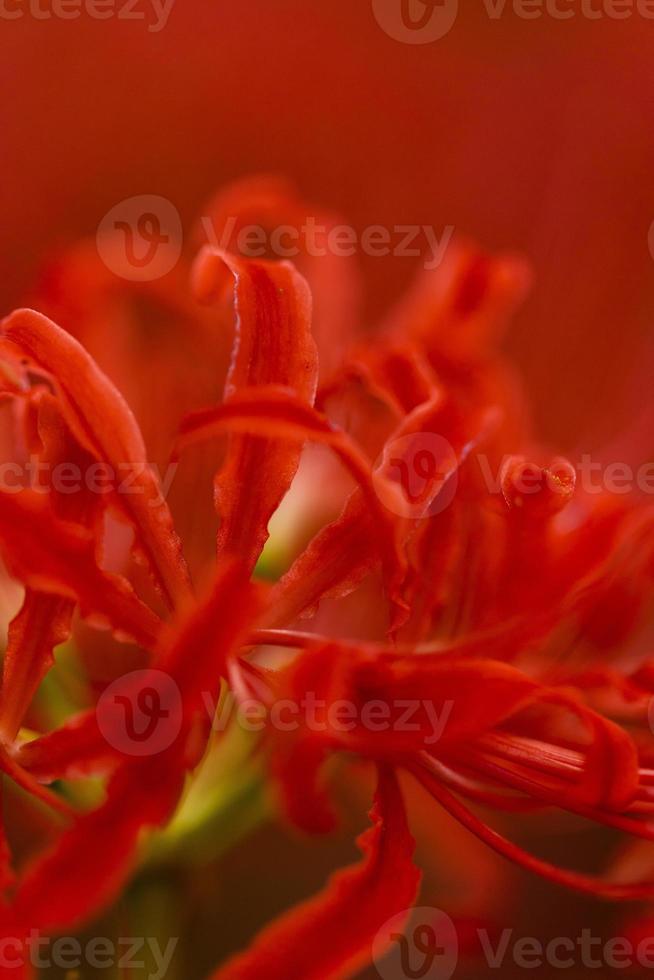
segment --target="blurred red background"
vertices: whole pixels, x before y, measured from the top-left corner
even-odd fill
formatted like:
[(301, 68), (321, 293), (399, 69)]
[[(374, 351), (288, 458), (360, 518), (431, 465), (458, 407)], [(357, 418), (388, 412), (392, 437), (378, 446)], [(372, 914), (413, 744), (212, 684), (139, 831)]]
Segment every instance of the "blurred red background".
[[(101, 218), (116, 202), (135, 194), (160, 193), (173, 201), (188, 226), (210, 193), (225, 180), (257, 171), (278, 171), (298, 180), (306, 197), (343, 213), (356, 226), (402, 223), (450, 224), (489, 247), (521, 250), (534, 262), (537, 284), (508, 341), (531, 385), (542, 430), (565, 447), (570, 441), (592, 444), (619, 431), (638, 406), (624, 396), (648, 329), (654, 267), (646, 240), (654, 213), (652, 95), (654, 22), (641, 17), (584, 19), (579, 11), (570, 20), (521, 19), (507, 7), (499, 19), (491, 19), (482, 3), (465, 5), (448, 35), (433, 44), (407, 46), (385, 35), (366, 0), (213, 2), (178, 0), (163, 30), (149, 33), (145, 21), (36, 19), (29, 15), (0, 22), (1, 131), (4, 148), (0, 199), (2, 226), (0, 293), (4, 310), (19, 299), (42, 255), (73, 236), (94, 233)], [(382, 311), (412, 274), (414, 259), (364, 258), (369, 315)]]

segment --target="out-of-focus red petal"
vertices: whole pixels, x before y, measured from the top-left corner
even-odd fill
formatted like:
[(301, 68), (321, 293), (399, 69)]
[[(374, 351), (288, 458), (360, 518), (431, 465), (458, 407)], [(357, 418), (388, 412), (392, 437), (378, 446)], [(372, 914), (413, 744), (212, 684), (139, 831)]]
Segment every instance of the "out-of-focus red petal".
[(9, 625), (7, 646), (3, 664), (2, 687), (0, 694), (0, 737), (10, 740), (17, 734), (24, 716), (41, 681), (54, 662), (53, 648), (67, 640), (71, 633), (74, 602), (59, 596), (44, 594), (27, 588), (23, 607)]
[(420, 875), (412, 862), (414, 843), (408, 830), (403, 802), (395, 776), (383, 766), (379, 772), (379, 780), (375, 804), (370, 814), (374, 825), (360, 837), (358, 843), (365, 856), (361, 862), (334, 875), (320, 894), (298, 906), (264, 929), (249, 950), (235, 957), (214, 974), (213, 980), (254, 980), (264, 976), (273, 980), (285, 980), (292, 976), (300, 976), (305, 980), (334, 980), (355, 974), (371, 960), (373, 939), (388, 919), (411, 908), (417, 893)]
[[(193, 414), (183, 421), (178, 448), (180, 452), (194, 443), (205, 441), (232, 429), (249, 433), (265, 434), (277, 439), (309, 440), (327, 445), (335, 452), (359, 485), (362, 499), (352, 508), (357, 512), (367, 509), (374, 532), (373, 542), (368, 542), (368, 548), (373, 547), (382, 562), (391, 597), (395, 594), (403, 572), (404, 562), (397, 535), (397, 521), (382, 503), (372, 473), (371, 464), (358, 447), (348, 436), (325, 417), (284, 389), (271, 386), (259, 389), (253, 389), (236, 394), (220, 406)], [(350, 554), (347, 559), (355, 564), (361, 559), (359, 554)]]
[(188, 595), (190, 590), (188, 574), (169, 510), (156, 477), (150, 467), (142, 435), (128, 406), (118, 391), (77, 341), (48, 318), (32, 310), (17, 310), (3, 321), (2, 332), (38, 368), (46, 372), (58, 387), (64, 416), (77, 441), (91, 454), (111, 467), (117, 483), (128, 482), (116, 495), (116, 500), (135, 525), (139, 542), (163, 594), (171, 606)]
[(227, 671), (227, 661), (245, 638), (258, 608), (257, 590), (248, 583), (247, 571), (242, 564), (230, 563), (221, 567), (206, 598), (185, 617), (164, 644), (155, 662), (157, 669), (166, 672), (179, 689), (183, 709), (179, 721), (171, 716), (165, 723), (180, 725), (167, 749), (141, 759), (127, 756), (111, 778), (103, 805), (78, 819), (59, 839), (53, 848), (33, 864), (19, 882), (10, 911), (21, 930), (38, 929), (49, 931), (78, 925), (111, 901), (123, 885), (135, 860), (135, 849), (142, 830), (163, 825), (169, 820), (180, 798), (187, 769), (195, 765), (205, 745), (193, 742), (203, 692), (216, 690)]
[[(278, 385), (289, 389), (303, 405), (310, 406), (314, 402), (318, 369), (317, 352), (311, 332), (311, 294), (305, 281), (291, 264), (240, 259), (207, 247), (199, 256), (194, 269), (195, 290), (199, 298), (207, 302), (220, 302), (231, 292), (236, 313), (235, 336), (231, 363), (225, 387), (226, 399), (255, 386)], [(224, 463), (215, 480), (215, 502), (221, 521), (218, 533), (218, 555), (231, 554), (247, 560), (253, 568), (268, 537), (267, 524), (289, 488), (298, 466), (302, 447), (300, 442), (273, 440), (255, 432), (230, 434)]]
[(380, 563), (379, 550), (375, 543), (375, 524), (362, 493), (357, 490), (347, 502), (341, 515), (317, 534), (298, 557), (287, 572), (274, 587), (266, 623), (271, 626), (287, 625), (299, 616), (312, 614), (321, 600), (328, 598), (343, 598), (353, 591), (364, 577)]
[(531, 272), (525, 260), (513, 255), (487, 256), (467, 242), (459, 240), (448, 247), (442, 263), (438, 268), (421, 272), (413, 287), (389, 316), (383, 328), (391, 335), (405, 341), (409, 338), (423, 343), (428, 353), (440, 356), (443, 352), (465, 358), (483, 355), (497, 342), (498, 335), (526, 294), (531, 284)]
[(363, 381), (371, 394), (385, 402), (400, 416), (411, 411), (423, 402), (433, 400), (441, 388), (436, 374), (421, 350), (405, 340), (401, 343), (390, 342), (360, 349), (351, 356), (344, 370), (344, 378), (336, 378), (320, 392), (321, 401), (327, 398), (331, 392), (340, 387), (344, 379), (351, 377)]
[(17, 763), (41, 782), (51, 782), (58, 779), (73, 779), (101, 775), (113, 770), (119, 761), (115, 748), (109, 745), (99, 729), (96, 710), (88, 710), (72, 718), (59, 728), (40, 737), (20, 744), (14, 750), (14, 757)]
[(245, 643), (247, 634), (259, 612), (266, 590), (265, 585), (249, 582), (247, 563), (231, 559), (220, 563), (207, 592), (177, 624), (171, 636), (166, 638), (154, 663), (157, 669), (165, 672), (172, 677), (180, 690), (184, 717), (190, 721), (197, 712), (206, 710), (203, 699), (207, 692), (217, 692), (221, 679), (227, 679), (230, 661), (241, 644)]
[(577, 714), (588, 734), (588, 739), (582, 777), (574, 791), (573, 798), (578, 804), (594, 807), (599, 806), (611, 811), (619, 811), (627, 807), (635, 798), (639, 779), (637, 750), (630, 734), (614, 722), (587, 707), (576, 694), (563, 691), (542, 692), (542, 700), (560, 704)]
[(49, 931), (67, 927), (73, 928), (94, 914), (112, 900), (122, 886), (135, 858), (135, 848), (142, 830), (162, 825), (171, 817), (184, 785), (183, 759), (178, 745), (175, 752), (168, 751), (157, 758), (133, 761), (120, 768), (110, 783), (106, 802), (99, 808), (83, 816), (61, 836), (53, 849), (34, 863), (20, 881), (12, 902), (12, 913), (22, 933), (34, 929)]
[[(0, 819), (0, 896), (4, 893), (9, 886), (13, 884), (15, 876), (11, 867), (11, 854), (5, 831), (4, 818)], [(4, 786), (0, 778), (0, 815), (3, 802)], [(2, 903), (2, 898), (0, 898), (0, 906)]]
[(17, 493), (0, 493), (0, 550), (12, 574), (32, 589), (78, 602), (83, 615), (99, 617), (110, 625), (113, 630), (129, 636), (151, 650), (160, 634), (161, 621), (136, 595), (125, 578), (103, 571), (97, 564), (94, 539), (90, 531), (78, 525), (60, 520), (54, 513), (48, 496), (32, 490), (23, 490)]
[[(201, 220), (202, 230), (198, 237), (233, 253), (246, 255), (253, 250), (268, 258), (277, 258), (275, 251), (294, 252), (294, 263), (308, 281), (313, 298), (313, 332), (320, 355), (320, 369), (323, 376), (340, 366), (344, 351), (351, 343), (360, 321), (358, 314), (359, 286), (355, 258), (338, 255), (336, 250), (329, 247), (328, 235), (340, 224), (339, 219), (302, 200), (292, 183), (281, 177), (270, 175), (259, 175), (237, 181), (222, 189), (210, 203)], [(252, 230), (263, 233), (263, 244), (253, 245)]]
[(625, 884), (567, 870), (553, 865), (525, 851), (517, 845), (509, 841), (474, 814), (434, 777), (432, 773), (419, 766), (413, 766), (411, 771), (445, 809), (468, 829), (497, 852), (527, 870), (535, 873), (552, 882), (583, 893), (613, 900), (636, 901), (654, 897), (654, 880)]
[[(65, 491), (55, 478), (58, 467), (77, 468), (75, 472), (82, 475), (94, 459), (77, 443), (65, 422), (57, 399), (45, 389), (38, 387), (30, 390), (24, 402), (16, 405), (16, 418), (22, 423), (15, 434), (38, 460), (36, 477), (31, 478), (39, 491), (47, 495), (56, 518), (82, 524), (101, 538), (101, 520), (104, 498), (92, 492), (82, 478), (71, 494)], [(4, 661), (2, 688), (0, 696), (0, 736), (7, 740), (14, 738), (39, 684), (54, 662), (53, 649), (68, 638), (71, 632), (74, 601), (28, 589), (21, 609), (10, 625)]]
[[(215, 692), (218, 678), (228, 676), (227, 656), (235, 649), (236, 637), (242, 634), (243, 613), (235, 615), (235, 611), (250, 603), (251, 588), (245, 567), (238, 564), (219, 573), (210, 592), (189, 617), (182, 620), (181, 625), (166, 637), (156, 661), (157, 670), (164, 671), (173, 678), (182, 696), (182, 712), (188, 719), (202, 707), (201, 695)], [(58, 728), (38, 738), (22, 744), (15, 749), (15, 758), (22, 767), (44, 782), (62, 778), (76, 778), (113, 771), (120, 760), (120, 753), (107, 742), (100, 729), (96, 711), (84, 711)], [(203, 655), (189, 656), (189, 650), (203, 650)]]
[(0, 751), (0, 769), (15, 783), (46, 806), (62, 816), (69, 822), (76, 817), (78, 811), (61, 796), (43, 786), (35, 776), (23, 768), (6, 748), (2, 747)]
[[(323, 701), (321, 737), (325, 744), (375, 756), (380, 754), (389, 756), (414, 749), (420, 750), (437, 740), (439, 745), (469, 740), (499, 724), (533, 699), (541, 691), (538, 683), (513, 667), (488, 659), (465, 660), (429, 655), (376, 655), (352, 645), (336, 642), (307, 648), (276, 675), (276, 690), (279, 698), (302, 704), (307, 694)], [(345, 700), (359, 709), (348, 730), (331, 724), (328, 705)], [(387, 706), (384, 724), (367, 725), (363, 708), (371, 704)], [(299, 730), (296, 738), (312, 738), (312, 731)], [(434, 732), (434, 721), (443, 718), (443, 731)], [(438, 718), (426, 715), (426, 704), (437, 712)], [(411, 717), (403, 720), (408, 705), (412, 707)]]
[[(420, 587), (427, 589), (430, 583), (410, 577), (405, 546), (431, 520), (430, 511), (439, 507), (438, 495), (447, 491), (448, 483), (492, 426), (494, 413), (490, 412), (465, 418), (456, 404), (438, 393), (405, 416), (386, 442), (379, 463), (373, 473), (373, 486), (380, 502), (384, 504), (384, 518), (388, 522), (393, 512), (396, 559), (385, 568), (386, 588), (393, 605), (390, 631), (395, 632), (407, 618)], [(379, 506), (372, 510), (368, 499), (360, 488), (352, 494), (339, 518), (315, 537), (275, 588), (271, 624), (283, 624), (315, 606), (322, 598), (346, 596), (379, 561)], [(416, 458), (425, 453), (430, 466), (429, 475), (419, 478), (419, 500), (409, 498), (411, 487), (407, 474), (413, 474)], [(402, 514), (411, 515), (401, 521)]]

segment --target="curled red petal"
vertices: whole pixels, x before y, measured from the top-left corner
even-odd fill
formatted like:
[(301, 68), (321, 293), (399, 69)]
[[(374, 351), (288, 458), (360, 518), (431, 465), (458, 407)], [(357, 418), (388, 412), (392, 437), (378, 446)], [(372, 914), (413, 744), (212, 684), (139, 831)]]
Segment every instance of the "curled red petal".
[[(220, 299), (231, 288), (236, 312), (235, 340), (225, 391), (227, 398), (254, 386), (277, 385), (290, 389), (300, 402), (308, 406), (314, 402), (318, 370), (317, 352), (311, 332), (311, 294), (305, 281), (291, 264), (248, 260), (207, 248), (199, 255), (194, 271), (196, 293), (206, 301)], [(302, 447), (300, 442), (273, 440), (260, 432), (232, 433), (229, 438), (225, 462), (215, 479), (215, 502), (221, 521), (218, 536), (218, 553), (238, 555), (254, 567), (268, 536), (268, 523), (287, 491), (298, 468)]]
[[(434, 371), (419, 347), (406, 342), (382, 344), (371, 349), (370, 346), (363, 347), (352, 355), (344, 370), (345, 379), (350, 378), (360, 379), (375, 397), (385, 402), (400, 417), (410, 412), (423, 402), (433, 400), (437, 395), (441, 387)], [(321, 391), (320, 399), (324, 399), (341, 386), (344, 379), (339, 377)]]
[(173, 527), (171, 515), (158, 482), (149, 465), (141, 432), (125, 400), (84, 349), (73, 337), (46, 317), (34, 311), (25, 309), (16, 311), (3, 321), (2, 335), (16, 345), (38, 368), (47, 372), (57, 385), (64, 416), (77, 441), (95, 457), (111, 467), (117, 481), (129, 480), (129, 489), (117, 494), (117, 500), (136, 527), (139, 541), (162, 593), (171, 606), (190, 593), (190, 584), (179, 541)]
[(12, 574), (32, 589), (78, 602), (83, 615), (103, 618), (116, 632), (128, 635), (150, 650), (155, 644), (161, 629), (161, 621), (137, 596), (126, 579), (102, 570), (97, 563), (93, 534), (82, 526), (61, 520), (55, 516), (48, 496), (32, 490), (23, 490), (17, 493), (0, 493), (0, 549)]
[(244, 178), (224, 187), (210, 203), (201, 221), (205, 235), (211, 242), (220, 241), (230, 253), (247, 252), (248, 232), (259, 231), (269, 244), (270, 257), (274, 259), (275, 239), (279, 234), (285, 244), (290, 234), (293, 239), (292, 250), (298, 254), (293, 261), (308, 281), (313, 298), (313, 332), (320, 355), (320, 367), (322, 375), (339, 367), (345, 350), (361, 320), (358, 314), (359, 288), (357, 261), (351, 256), (343, 257), (328, 245), (331, 231), (342, 224), (339, 217), (328, 213), (303, 199), (291, 182), (279, 176), (263, 174)]
[(138, 760), (121, 767), (110, 783), (106, 802), (99, 808), (83, 816), (59, 838), (54, 848), (34, 863), (22, 877), (12, 901), (11, 910), (19, 929), (24, 932), (34, 929), (46, 931), (76, 927), (111, 901), (122, 887), (135, 859), (135, 849), (142, 830), (162, 825), (171, 817), (184, 786), (184, 767), (178, 751), (177, 756), (169, 752), (154, 759)]
[(438, 355), (444, 351), (464, 358), (484, 355), (497, 341), (498, 335), (526, 294), (531, 284), (531, 272), (524, 259), (513, 255), (488, 256), (461, 239), (448, 246), (442, 264), (436, 269), (422, 272), (412, 288), (389, 317), (385, 326), (390, 336), (402, 341), (411, 338), (424, 344), (428, 353)]
[(307, 440), (327, 445), (336, 453), (360, 487), (360, 499), (352, 504), (353, 510), (368, 512), (375, 533), (371, 545), (381, 560), (390, 597), (396, 601), (405, 563), (397, 533), (397, 521), (380, 500), (379, 485), (374, 479), (370, 462), (347, 434), (310, 406), (304, 403), (287, 390), (271, 386), (263, 388), (247, 390), (233, 396), (220, 406), (190, 415), (183, 421), (177, 451), (181, 452), (189, 446), (217, 436), (226, 431), (233, 430), (269, 435), (274, 438)]
[(119, 761), (115, 749), (107, 743), (99, 728), (96, 710), (88, 710), (73, 717), (60, 727), (37, 738), (18, 745), (14, 750), (14, 757), (17, 763), (41, 782), (51, 782), (58, 779), (73, 779), (102, 775), (113, 770)]
[(313, 612), (321, 600), (328, 598), (341, 598), (349, 594), (369, 572), (379, 565), (380, 555), (375, 543), (374, 521), (361, 492), (356, 491), (349, 499), (337, 520), (326, 526), (312, 539), (287, 572), (274, 587), (268, 612), (265, 619), (266, 624), (272, 626), (286, 625), (301, 615)]
[(636, 901), (654, 897), (654, 880), (625, 884), (560, 868), (529, 853), (507, 839), (485, 823), (471, 811), (435, 778), (432, 773), (420, 766), (412, 766), (411, 771), (445, 810), (476, 836), (498, 853), (524, 868), (552, 882), (582, 893), (613, 900)]
[[(408, 578), (406, 544), (427, 521), (418, 519), (430, 514), (431, 509), (439, 506), (438, 495), (447, 492), (449, 482), (494, 422), (492, 411), (464, 421), (459, 407), (437, 393), (431, 400), (422, 404), (409, 413), (395, 429), (384, 446), (380, 461), (372, 474), (373, 486), (379, 500), (390, 506), (383, 516), (388, 523), (390, 513), (412, 515), (404, 526), (397, 520), (393, 522), (395, 557), (391, 560), (387, 558), (386, 579), (387, 590), (393, 604), (391, 632), (395, 632), (408, 617), (411, 603), (431, 583)], [(284, 624), (317, 605), (322, 598), (346, 596), (379, 561), (379, 507), (372, 508), (362, 489), (352, 493), (339, 519), (318, 533), (276, 586), (268, 625)], [(413, 472), (416, 457), (425, 453), (430, 464), (429, 478), (419, 480), (420, 500), (408, 499), (411, 488), (405, 478), (407, 472)], [(397, 543), (403, 537), (402, 549)]]
[(247, 573), (242, 564), (229, 563), (221, 567), (205, 599), (185, 616), (162, 646), (155, 662), (158, 669), (166, 672), (179, 689), (182, 715), (164, 719), (166, 724), (177, 724), (170, 746), (143, 758), (126, 756), (110, 780), (104, 804), (79, 818), (58, 840), (52, 849), (36, 860), (20, 880), (11, 905), (11, 913), (22, 930), (37, 929), (48, 931), (74, 927), (93, 916), (116, 896), (134, 864), (137, 844), (142, 831), (167, 823), (180, 799), (187, 769), (195, 765), (206, 744), (195, 744), (196, 722), (204, 692), (217, 690), (230, 657), (245, 640), (259, 607), (258, 590), (247, 582)]
[(421, 875), (412, 863), (414, 844), (409, 832), (400, 791), (392, 771), (382, 766), (379, 771), (378, 789), (371, 815), (373, 826), (359, 837), (358, 843), (365, 856), (359, 863), (335, 874), (322, 892), (288, 912), (263, 930), (249, 950), (235, 957), (214, 974), (213, 980), (254, 980), (264, 976), (272, 980), (285, 980), (292, 976), (300, 976), (305, 980), (334, 980), (355, 974), (370, 961), (373, 941), (377, 933), (390, 918), (410, 908), (415, 900)]
[(27, 589), (22, 608), (9, 625), (8, 638), (3, 665), (2, 686), (0, 693), (0, 737), (10, 741), (16, 736), (26, 712), (41, 681), (54, 662), (53, 649), (68, 639), (71, 633), (74, 602), (68, 599)]

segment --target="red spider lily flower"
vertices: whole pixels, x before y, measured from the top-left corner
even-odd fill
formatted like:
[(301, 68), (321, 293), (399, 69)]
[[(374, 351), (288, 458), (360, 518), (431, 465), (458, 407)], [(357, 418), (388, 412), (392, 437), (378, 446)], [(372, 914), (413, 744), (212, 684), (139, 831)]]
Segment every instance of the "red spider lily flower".
[[(327, 830), (332, 824), (331, 812), (317, 782), (319, 769), (329, 752), (346, 751), (386, 760), (409, 769), (449, 811), (501, 853), (562, 884), (607, 897), (635, 897), (651, 894), (651, 882), (625, 888), (552, 867), (528, 856), (486, 827), (453, 797), (453, 793), (509, 811), (525, 802), (555, 805), (650, 839), (653, 832), (647, 821), (639, 821), (643, 804), (650, 810), (649, 770), (638, 766), (636, 749), (630, 737), (618, 726), (585, 706), (569, 689), (548, 687), (507, 664), (459, 653), (401, 654), (334, 644), (322, 646), (313, 643), (285, 670), (263, 677), (277, 701), (300, 706), (310, 697), (316, 708), (309, 725), (298, 725), (292, 736), (277, 736), (272, 766), (283, 788), (287, 811), (297, 824), (313, 831)], [(250, 691), (263, 679), (257, 674), (243, 680)]]
[[(205, 247), (192, 267), (192, 290), (206, 310), (200, 322), (222, 327), (228, 312), (236, 322), (222, 400), (181, 419), (177, 453), (210, 439), (218, 529), (218, 565), (206, 596), (196, 598), (170, 510), (148, 461), (144, 438), (126, 402), (80, 343), (40, 313), (21, 309), (4, 321), (0, 351), (3, 402), (9, 407), (14, 458), (34, 455), (44, 469), (37, 484), (0, 492), (0, 547), (10, 572), (27, 587), (24, 606), (11, 627), (0, 701), (0, 765), (7, 776), (56, 811), (69, 825), (12, 877), (10, 848), (0, 837), (5, 903), (0, 921), (9, 935), (78, 926), (115, 899), (132, 868), (139, 836), (168, 822), (211, 734), (202, 696), (227, 680), (240, 698), (259, 694), (270, 706), (318, 698), (318, 715), (286, 735), (271, 726), (261, 742), (291, 821), (314, 833), (333, 826), (331, 803), (322, 781), (322, 766), (334, 752), (354, 754), (377, 765), (378, 790), (361, 862), (335, 876), (323, 892), (266, 929), (251, 948), (221, 969), (221, 977), (267, 975), (343, 976), (364, 965), (379, 927), (413, 903), (419, 881), (396, 771), (409, 772), (445, 810), (499, 853), (553, 881), (586, 893), (616, 899), (652, 897), (653, 881), (620, 882), (557, 868), (517, 847), (474, 813), (477, 804), (510, 814), (553, 806), (650, 841), (652, 749), (643, 729), (639, 738), (613, 714), (617, 697), (640, 696), (647, 686), (647, 664), (625, 658), (647, 606), (654, 570), (651, 511), (636, 501), (594, 495), (576, 484), (576, 469), (534, 439), (521, 387), (494, 345), (530, 279), (524, 263), (510, 256), (489, 257), (459, 242), (439, 270), (426, 273), (369, 344), (358, 337), (318, 386), (319, 358), (311, 327), (313, 281), (327, 269), (301, 258), (308, 281), (290, 264)], [(116, 702), (128, 707), (155, 688), (155, 674), (172, 683), (180, 703), (169, 715), (170, 741), (147, 757), (129, 758), (103, 701), (28, 742), (20, 734), (32, 697), (53, 661), (53, 650), (72, 633), (76, 608), (92, 629), (108, 625), (116, 643), (135, 640), (148, 660), (144, 678), (127, 685)], [(249, 581), (269, 536), (269, 523), (292, 485), (307, 441), (331, 451), (351, 480), (337, 491), (342, 514), (314, 536), (264, 598)], [(240, 222), (303, 210), (287, 191), (264, 181), (233, 190)], [(103, 493), (66, 496), (49, 477), (57, 463), (104, 467)], [(351, 596), (367, 611), (360, 587), (366, 577), (375, 584), (367, 637), (343, 641), (336, 600)], [(108, 776), (104, 803), (78, 814), (50, 782)], [(266, 644), (300, 649), (291, 663), (276, 669), (244, 651)], [(106, 561), (112, 519), (130, 529), (117, 570)], [(105, 281), (90, 286), (76, 332), (94, 322)], [(122, 495), (115, 474), (127, 464), (137, 493)], [(384, 729), (363, 720), (370, 704), (383, 706)], [(334, 720), (334, 709), (344, 704), (355, 713), (348, 728)], [(298, 618), (314, 616), (313, 634), (298, 630)], [(607, 608), (616, 619), (609, 637), (603, 623)], [(396, 713), (417, 706), (409, 727)], [(316, 283), (324, 317), (326, 285)], [(214, 213), (226, 215), (228, 192)]]

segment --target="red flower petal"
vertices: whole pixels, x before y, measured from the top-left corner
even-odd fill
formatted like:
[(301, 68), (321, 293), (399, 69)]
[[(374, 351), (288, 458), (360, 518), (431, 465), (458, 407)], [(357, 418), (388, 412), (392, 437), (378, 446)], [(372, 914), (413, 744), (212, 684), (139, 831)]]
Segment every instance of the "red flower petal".
[(95, 710), (89, 710), (75, 716), (60, 727), (38, 738), (19, 744), (14, 751), (14, 757), (19, 765), (42, 782), (51, 782), (58, 779), (72, 779), (103, 775), (114, 770), (118, 761), (116, 750), (107, 743), (99, 728)]
[(20, 935), (32, 929), (47, 931), (75, 927), (108, 904), (122, 887), (135, 859), (135, 848), (142, 830), (162, 825), (171, 817), (184, 786), (184, 768), (178, 745), (176, 754), (168, 751), (157, 758), (133, 761), (122, 767), (111, 781), (106, 802), (99, 808), (83, 816), (61, 836), (53, 849), (34, 864), (20, 881), (11, 908)]
[(171, 516), (157, 480), (149, 466), (142, 436), (131, 412), (121, 395), (80, 344), (71, 336), (47, 318), (31, 310), (17, 310), (3, 322), (2, 335), (14, 343), (37, 367), (50, 375), (59, 389), (62, 411), (77, 441), (96, 458), (110, 465), (118, 481), (130, 479), (129, 492), (117, 493), (117, 500), (136, 527), (139, 541), (161, 591), (171, 605), (189, 594), (190, 584), (179, 541), (174, 531)]
[(71, 632), (74, 604), (71, 600), (27, 589), (23, 606), (10, 625), (3, 667), (2, 688), (0, 695), (0, 737), (10, 741), (16, 736), (24, 716), (41, 681), (54, 662), (53, 648), (67, 640)]
[[(316, 347), (311, 332), (311, 295), (306, 283), (291, 264), (248, 261), (207, 248), (199, 256), (194, 271), (196, 291), (199, 297), (208, 302), (222, 299), (231, 283), (237, 316), (232, 360), (225, 387), (225, 397), (230, 397), (254, 386), (277, 385), (290, 389), (302, 404), (312, 406), (315, 395), (318, 367)], [(289, 488), (298, 467), (302, 448), (300, 443), (274, 441), (260, 433), (231, 434), (228, 443), (226, 460), (215, 481), (215, 502), (221, 521), (218, 536), (218, 555), (231, 554), (241, 557), (254, 567), (268, 536), (267, 524)]]
[[(391, 524), (392, 553), (386, 557), (385, 580), (387, 591), (392, 603), (391, 632), (395, 632), (406, 620), (418, 589), (418, 583), (407, 578), (406, 545), (421, 528), (432, 519), (421, 521), (438, 503), (438, 495), (447, 490), (447, 483), (492, 426), (493, 413), (464, 418), (457, 405), (437, 393), (432, 400), (424, 403), (405, 416), (386, 442), (380, 462), (371, 477), (377, 499), (372, 504), (369, 496), (364, 496), (365, 485), (351, 495), (340, 517), (316, 536), (277, 585), (272, 606), (275, 625), (287, 623), (305, 611), (313, 609), (322, 598), (346, 596), (380, 560), (380, 502), (387, 504), (397, 514), (411, 513), (409, 521), (392, 520), (388, 509), (382, 507), (382, 519), (386, 525)], [(421, 497), (419, 505), (408, 498), (409, 486), (403, 474), (413, 472), (416, 456), (426, 451), (432, 475), (418, 481)], [(401, 550), (399, 543), (400, 536), (404, 539)], [(429, 584), (420, 579), (424, 589)]]
[(100, 616), (116, 631), (132, 637), (149, 650), (154, 646), (161, 628), (161, 621), (136, 595), (126, 579), (102, 570), (96, 560), (96, 544), (91, 533), (79, 525), (62, 521), (56, 517), (47, 496), (31, 490), (24, 490), (14, 494), (0, 494), (0, 549), (13, 575), (32, 589), (77, 601), (84, 616)]
[(448, 247), (442, 264), (434, 270), (422, 272), (412, 288), (388, 318), (385, 327), (389, 334), (404, 342), (409, 338), (423, 343), (429, 353), (439, 356), (446, 350), (457, 358), (482, 356), (497, 343), (498, 335), (526, 294), (531, 284), (531, 270), (522, 258), (511, 255), (487, 256), (465, 241), (457, 241)]
[[(275, 237), (280, 238), (281, 248), (297, 252), (293, 262), (308, 281), (313, 298), (313, 330), (320, 356), (320, 369), (323, 376), (339, 366), (344, 352), (359, 324), (358, 310), (358, 279), (356, 258), (339, 256), (328, 244), (328, 234), (341, 223), (339, 219), (304, 201), (290, 182), (277, 176), (261, 175), (237, 181), (223, 189), (211, 202), (202, 221), (205, 237), (211, 236), (211, 242), (220, 241), (223, 249), (235, 254), (241, 251), (239, 244), (247, 245), (248, 238), (241, 238), (241, 233), (260, 228), (269, 246), (268, 257), (275, 258)], [(311, 233), (316, 240), (309, 240)]]
[(553, 865), (528, 853), (499, 834), (475, 815), (435, 778), (431, 773), (420, 767), (412, 767), (411, 771), (440, 804), (456, 819), (496, 852), (527, 870), (535, 873), (552, 882), (583, 893), (614, 900), (641, 900), (654, 897), (654, 880), (623, 884), (567, 870)]
[(106, 800), (99, 808), (83, 816), (59, 838), (53, 849), (36, 861), (19, 883), (10, 912), (22, 930), (37, 929), (49, 931), (78, 925), (111, 901), (123, 885), (135, 859), (135, 849), (142, 830), (163, 825), (170, 819), (182, 792), (187, 768), (195, 765), (204, 744), (192, 746), (197, 712), (202, 708), (201, 692), (217, 689), (227, 669), (228, 658), (245, 639), (258, 606), (255, 589), (247, 583), (247, 573), (242, 565), (230, 563), (219, 572), (207, 597), (180, 624), (155, 662), (158, 669), (166, 671), (179, 688), (183, 707), (180, 729), (170, 747), (152, 756), (129, 758), (119, 767), (109, 783)]
[(263, 930), (249, 950), (237, 956), (214, 974), (213, 980), (258, 980), (263, 976), (272, 980), (286, 980), (295, 975), (307, 980), (334, 980), (355, 974), (370, 961), (372, 943), (378, 930), (392, 917), (411, 907), (416, 897), (420, 876), (412, 861), (414, 843), (409, 833), (402, 799), (394, 775), (385, 768), (381, 768), (375, 804), (371, 813), (373, 825), (357, 841), (365, 857), (358, 864), (335, 874), (321, 893), (291, 910)]
[[(183, 421), (177, 451), (181, 452), (188, 446), (211, 438), (231, 429), (251, 433), (265, 434), (277, 439), (309, 440), (327, 445), (336, 453), (361, 488), (361, 499), (352, 505), (352, 519), (358, 522), (361, 511), (367, 511), (371, 517), (372, 547), (383, 563), (390, 596), (396, 596), (404, 565), (396, 534), (396, 521), (380, 500), (372, 474), (370, 462), (352, 440), (325, 417), (284, 389), (269, 387), (246, 390), (232, 397), (220, 406), (190, 415)], [(361, 555), (352, 552), (347, 558), (351, 565), (359, 561)]]

